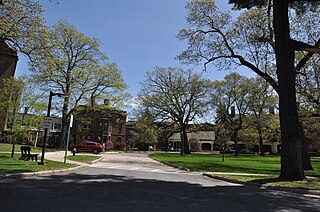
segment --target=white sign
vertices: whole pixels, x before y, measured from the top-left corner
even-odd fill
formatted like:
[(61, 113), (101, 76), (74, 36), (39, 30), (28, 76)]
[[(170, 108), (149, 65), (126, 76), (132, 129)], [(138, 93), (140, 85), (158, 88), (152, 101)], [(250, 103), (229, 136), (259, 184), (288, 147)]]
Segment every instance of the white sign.
[(43, 127), (46, 129), (51, 129), (52, 125), (52, 118), (48, 117), (45, 117), (44, 119), (44, 123)]
[(70, 118), (70, 122), (69, 126), (72, 127), (73, 125), (73, 114), (71, 114)]

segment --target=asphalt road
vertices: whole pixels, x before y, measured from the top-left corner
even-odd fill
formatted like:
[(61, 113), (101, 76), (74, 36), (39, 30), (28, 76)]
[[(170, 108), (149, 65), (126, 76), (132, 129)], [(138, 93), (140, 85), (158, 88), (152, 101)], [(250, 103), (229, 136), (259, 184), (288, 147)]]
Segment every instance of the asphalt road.
[(199, 173), (190, 173), (166, 166), (150, 159), (145, 154), (123, 154), (105, 154), (103, 160), (86, 168), (71, 172), (58, 175), (20, 179), (12, 179), (0, 180), (0, 211), (99, 211), (198, 211), (320, 211), (320, 197), (259, 188), (251, 186), (244, 186), (211, 179), (203, 176)]

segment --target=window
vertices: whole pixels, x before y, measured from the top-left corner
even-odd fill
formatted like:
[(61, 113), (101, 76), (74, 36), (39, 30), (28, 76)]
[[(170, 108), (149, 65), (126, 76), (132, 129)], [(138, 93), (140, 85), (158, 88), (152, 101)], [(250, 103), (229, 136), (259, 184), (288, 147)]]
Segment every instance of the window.
[(118, 133), (121, 133), (122, 131), (122, 127), (123, 127), (121, 122), (118, 126)]

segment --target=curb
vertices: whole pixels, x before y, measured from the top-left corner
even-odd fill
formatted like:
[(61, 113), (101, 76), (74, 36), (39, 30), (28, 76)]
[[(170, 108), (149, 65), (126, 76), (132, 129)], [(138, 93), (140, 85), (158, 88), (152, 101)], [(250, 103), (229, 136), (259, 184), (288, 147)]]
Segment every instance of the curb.
[[(226, 178), (218, 176), (216, 176), (206, 173), (202, 173), (202, 175), (213, 179), (220, 180), (232, 183), (244, 185), (249, 186), (259, 187), (261, 189), (267, 189), (279, 191), (289, 192), (308, 195), (313, 195), (320, 196), (320, 190), (312, 190), (306, 189), (292, 188), (282, 187), (270, 186), (263, 184), (254, 183), (250, 182), (245, 182), (233, 179)], [(163, 164), (186, 171), (190, 172), (190, 170), (186, 168), (165, 162), (149, 157), (150, 158)]]
[(161, 161), (157, 159), (149, 157), (150, 158), (163, 164), (176, 168), (178, 168), (178, 169), (190, 172), (190, 169), (188, 169), (183, 167), (168, 163), (168, 162)]
[(103, 158), (103, 156), (99, 156), (101, 157), (95, 160), (90, 162), (90, 164), (93, 164), (98, 162), (102, 160)]
[(74, 167), (65, 169), (54, 170), (50, 170), (35, 172), (18, 173), (6, 174), (0, 174), (0, 180), (7, 179), (20, 179), (28, 177), (43, 176), (50, 176), (52, 175), (70, 171), (81, 169), (86, 167), (90, 165), (98, 162), (102, 160), (103, 158), (103, 156), (100, 157), (100, 158), (90, 162), (90, 164), (78, 165)]

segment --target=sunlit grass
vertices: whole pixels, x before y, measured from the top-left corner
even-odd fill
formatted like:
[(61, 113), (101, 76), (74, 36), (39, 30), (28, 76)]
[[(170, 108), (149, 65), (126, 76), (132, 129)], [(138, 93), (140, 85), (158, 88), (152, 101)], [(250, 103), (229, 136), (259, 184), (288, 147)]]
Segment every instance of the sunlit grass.
[[(4, 143), (0, 143), (0, 152), (11, 152), (12, 150), (12, 146), (13, 146), (12, 144)], [(40, 153), (42, 150), (42, 148), (40, 147), (29, 146), (31, 147), (31, 153)], [(26, 145), (16, 144), (15, 147), (15, 152), (20, 153), (20, 147), (23, 146), (28, 146), (30, 145)], [(46, 148), (46, 152), (49, 152), (56, 151), (55, 149)]]
[(0, 172), (1, 174), (6, 173), (6, 174), (13, 173), (36, 172), (40, 171), (53, 170), (63, 169), (73, 167), (76, 165), (68, 164), (64, 164), (64, 163), (47, 160), (45, 160), (45, 165), (38, 165), (38, 162), (34, 161), (28, 161), (18, 160), (21, 154), (17, 153), (16, 153), (14, 158), (10, 158), (10, 154), (6, 153), (0, 153)]
[(70, 160), (80, 162), (89, 164), (93, 161), (99, 159), (99, 156), (83, 155), (77, 155), (73, 156), (68, 156), (67, 159)]
[[(160, 154), (156, 153), (149, 156), (155, 159), (186, 168), (192, 171), (206, 172), (210, 172), (214, 175), (246, 182), (251, 182), (273, 186), (294, 187), (299, 188), (320, 189), (320, 157), (313, 157), (311, 158), (314, 171), (306, 171), (307, 180), (303, 181), (289, 181), (278, 178), (280, 171), (280, 156), (264, 156), (264, 157), (253, 155), (240, 155), (236, 157), (232, 155), (226, 155), (224, 163), (221, 158), (221, 155), (199, 154), (194, 154), (183, 156), (178, 155), (180, 154)], [(240, 175), (245, 173), (252, 174), (263, 174), (268, 176), (262, 176)], [(222, 173), (231, 173), (233, 174), (220, 174)], [(221, 173), (215, 173), (220, 171)]]

